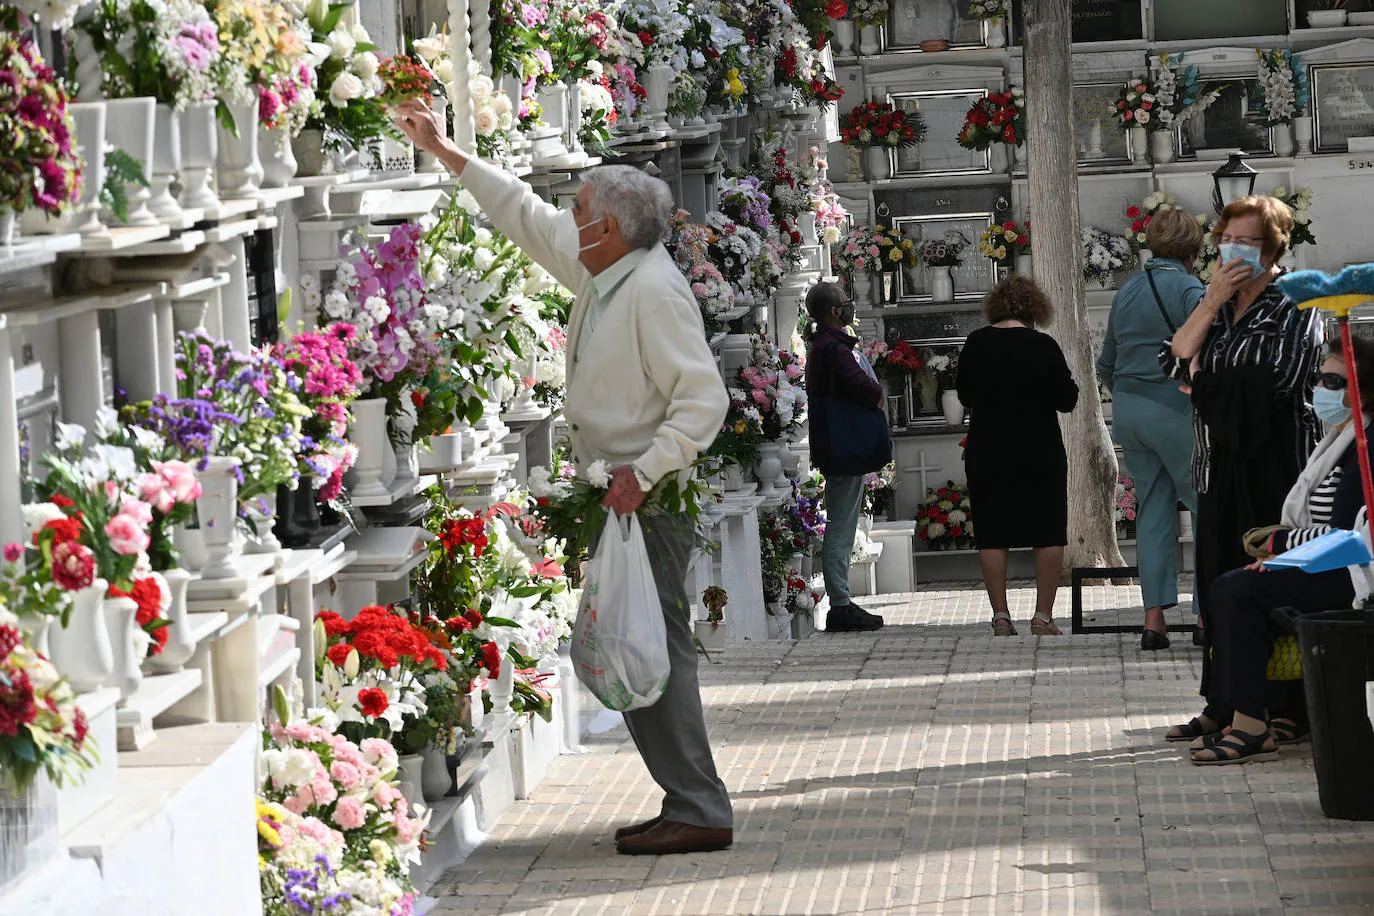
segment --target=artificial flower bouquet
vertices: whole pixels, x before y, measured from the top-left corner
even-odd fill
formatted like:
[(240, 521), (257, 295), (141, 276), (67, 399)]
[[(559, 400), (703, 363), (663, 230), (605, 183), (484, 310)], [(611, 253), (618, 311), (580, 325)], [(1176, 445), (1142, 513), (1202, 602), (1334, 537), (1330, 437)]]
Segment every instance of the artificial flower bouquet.
[(1138, 127), (1149, 130), (1161, 129), (1161, 122), (1157, 119), (1158, 111), (1158, 99), (1155, 88), (1148, 77), (1130, 79), (1125, 82), (1119, 91), (1113, 110), (1119, 127), (1123, 129)]
[(995, 223), (989, 226), (980, 237), (977, 244), (977, 249), (980, 255), (991, 260), (999, 261), (1030, 254), (1032, 248), (1029, 219), (1024, 224), (1013, 220), (999, 224)]
[(76, 694), (47, 659), (26, 642), (14, 609), (0, 600), (0, 797), (22, 795), (42, 771), (59, 788), (78, 783), (99, 760), (94, 741), (89, 739), (86, 716), (76, 702)]
[(1084, 227), (1081, 233), (1081, 248), (1083, 256), (1085, 278), (1097, 280), (1103, 282), (1119, 271), (1127, 269), (1137, 263), (1137, 255), (1126, 238), (1094, 227)]
[(957, 230), (948, 230), (941, 239), (934, 239), (923, 242), (919, 247), (919, 257), (927, 267), (957, 267), (961, 262), (964, 251), (969, 247), (967, 238)]
[(1313, 188), (1306, 186), (1296, 188), (1290, 193), (1286, 186), (1279, 186), (1268, 192), (1270, 196), (1282, 201), (1290, 208), (1294, 221), (1294, 227), (1290, 239), (1290, 250), (1302, 245), (1316, 245), (1316, 240), (1311, 228), (1311, 216), (1310, 211), (1313, 199)]
[(1117, 525), (1125, 527), (1129, 530), (1133, 528), (1137, 517), (1138, 509), (1138, 502), (1133, 479), (1123, 475), (1118, 475), (1116, 483), (1114, 499), (1114, 518)]
[(673, 215), (663, 240), (665, 247), (673, 257), (675, 262), (687, 278), (702, 314), (703, 322), (708, 333), (714, 333), (723, 327), (723, 316), (735, 307), (735, 290), (718, 266), (712, 261), (710, 249), (713, 232), (707, 226), (688, 222), (689, 213), (680, 209)]
[(434, 75), (424, 63), (405, 54), (394, 54), (380, 61), (376, 73), (382, 84), (377, 96), (380, 103), (391, 108), (409, 101), (419, 100), (428, 105), (433, 101), (433, 91)]
[(81, 181), (81, 161), (75, 146), (75, 131), (67, 111), (71, 96), (52, 68), (46, 65), (30, 32), (0, 28), (0, 135), (6, 138), (0, 146), (0, 212), (22, 212), (33, 207), (53, 216), (61, 215), (77, 199)]
[(1014, 88), (1005, 93), (991, 93), (975, 101), (967, 113), (965, 122), (958, 135), (957, 141), (961, 147), (973, 150), (987, 150), (995, 142), (1017, 147), (1025, 142), (1026, 124), (1024, 91), (1019, 88)]
[(317, 480), (320, 499), (330, 503), (341, 495), (343, 476), (357, 460), (357, 446), (346, 439), (351, 420), (350, 405), (358, 396), (362, 373), (348, 355), (358, 333), (352, 325), (337, 323), (316, 332), (296, 334), (282, 346), (279, 355), (283, 368), (296, 378), (295, 390), (303, 408), (310, 413), (302, 420), (302, 447), (299, 474)]
[(752, 338), (750, 364), (738, 373), (739, 388), (730, 390), (731, 401), (736, 400), (738, 393), (759, 410), (763, 432), (765, 440), (777, 440), (802, 423), (807, 402), (804, 380), (804, 361), (794, 353), (781, 349), (765, 336), (757, 335)]
[(908, 375), (913, 375), (923, 371), (928, 366), (924, 353), (904, 340), (900, 340), (869, 358), (876, 372), (890, 380), (901, 381)]
[(1183, 66), (1184, 54), (1175, 55), (1160, 54), (1158, 67), (1153, 75), (1151, 84), (1156, 103), (1151, 113), (1153, 119), (1139, 124), (1153, 130), (1166, 130), (1183, 123), (1210, 107), (1219, 97), (1223, 86), (1204, 91), (1198, 68), (1192, 65)]
[(926, 131), (924, 119), (919, 112), (908, 112), (894, 108), (891, 103), (873, 101), (857, 106), (840, 119), (840, 130), (842, 142), (860, 149), (875, 147), (902, 149), (922, 142)]
[(363, 25), (348, 26), (341, 21), (342, 13), (352, 4), (312, 2), (306, 8), (312, 46), (319, 49), (323, 59), (317, 54), (316, 79), (323, 96), (315, 101), (307, 127), (323, 131), (325, 148), (335, 150), (346, 144), (360, 151), (379, 139), (398, 137), (381, 98), (386, 89), (380, 70), (381, 62), (376, 54), (378, 50)]
[(205, 0), (218, 34), (220, 57), (211, 71), (215, 84), (215, 96), (219, 99), (218, 116), (223, 126), (235, 132), (252, 129), (253, 125), (237, 125), (226, 102), (249, 104), (258, 98), (261, 87), (269, 85), (274, 75), (280, 75), (307, 61), (311, 52), (307, 42), (310, 37), (305, 27), (286, 10), (285, 5), (258, 0)]
[(102, 0), (89, 6), (77, 22), (76, 29), (90, 39), (101, 63), (104, 77), (101, 89), (106, 98), (151, 97), (180, 111), (188, 105), (211, 100), (217, 95), (221, 50), (218, 26), (201, 0)]
[[(598, 63), (596, 75), (578, 82), (578, 100), (581, 114), (578, 138), (583, 147), (593, 155), (610, 158), (618, 155), (610, 145), (616, 134), (619, 117), (612, 92), (610, 79)], [(674, 84), (671, 107), (675, 106), (679, 117), (693, 117), (699, 115), (705, 103), (705, 90), (693, 81), (690, 90), (683, 92), (680, 82)]]
[(682, 43), (691, 24), (677, 4), (666, 0), (625, 0), (618, 8), (619, 27), (637, 39), (642, 50), (641, 61), (645, 67), (666, 66), (679, 70), (687, 68), (687, 55)]
[(766, 441), (763, 429), (763, 414), (744, 388), (731, 386), (727, 389), (730, 397), (730, 404), (720, 430), (706, 454), (717, 462), (721, 469), (730, 466), (749, 468), (756, 466), (761, 458), (760, 446)]
[(955, 547), (965, 549), (972, 545), (974, 538), (974, 530), (969, 496), (966, 486), (949, 481), (946, 486), (929, 490), (919, 506), (916, 517), (918, 534), (929, 549), (945, 550)]
[(879, 471), (866, 474), (864, 480), (863, 513), (870, 516), (880, 515), (886, 512), (895, 494), (896, 480), (895, 464), (890, 463)]
[(1009, 0), (971, 0), (969, 9), (971, 16), (982, 21), (1006, 20), (1010, 15), (1010, 5)]
[(1128, 239), (1134, 246), (1145, 247), (1148, 227), (1158, 213), (1172, 209), (1182, 209), (1173, 196), (1158, 191), (1146, 196), (1140, 204), (1131, 204), (1126, 209), (1125, 214), (1129, 229)]
[(865, 273), (874, 276), (903, 267), (914, 268), (919, 258), (917, 246), (896, 227), (868, 226), (859, 225), (854, 227), (832, 254), (832, 265), (835, 272), (850, 275)]
[(889, 11), (888, 3), (883, 0), (851, 0), (849, 7), (857, 28), (881, 26), (887, 23)]
[(1259, 60), (1258, 70), (1261, 93), (1258, 108), (1258, 113), (1266, 127), (1292, 123), (1294, 118), (1302, 116), (1308, 109), (1311, 95), (1309, 78), (1300, 56), (1287, 49), (1277, 49), (1269, 50), (1257, 49)]
[(824, 595), (823, 591), (812, 588), (805, 578), (794, 572), (788, 572), (786, 588), (786, 607), (789, 613), (799, 613), (812, 614), (819, 605)]
[(753, 174), (738, 177), (721, 179), (718, 186), (718, 206), (721, 212), (737, 225), (748, 227), (761, 234), (766, 233), (773, 225), (770, 196), (762, 189), (761, 179)]
[(959, 358), (960, 350), (951, 350), (944, 353), (932, 353), (928, 360), (928, 366), (936, 375), (940, 390), (955, 390), (957, 386)]

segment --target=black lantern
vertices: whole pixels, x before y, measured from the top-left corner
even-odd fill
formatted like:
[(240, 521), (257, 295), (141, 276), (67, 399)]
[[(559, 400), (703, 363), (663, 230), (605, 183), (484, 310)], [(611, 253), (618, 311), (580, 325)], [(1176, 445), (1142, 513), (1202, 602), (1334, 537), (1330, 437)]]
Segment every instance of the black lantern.
[(1237, 151), (1229, 154), (1228, 161), (1213, 173), (1214, 187), (1213, 201), (1216, 211), (1219, 215), (1226, 205), (1233, 201), (1252, 195), (1258, 172), (1245, 162), (1245, 154)]

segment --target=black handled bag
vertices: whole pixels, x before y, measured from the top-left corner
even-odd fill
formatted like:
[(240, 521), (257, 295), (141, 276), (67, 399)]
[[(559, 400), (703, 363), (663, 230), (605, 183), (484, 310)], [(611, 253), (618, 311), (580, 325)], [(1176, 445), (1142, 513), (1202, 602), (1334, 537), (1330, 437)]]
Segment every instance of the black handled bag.
[(880, 470), (892, 460), (892, 447), (886, 415), (880, 408), (837, 395), (837, 369), (832, 361), (829, 374), (829, 390), (832, 394), (809, 399), (810, 443), (813, 463), (825, 476), (859, 476)]
[(1146, 267), (1145, 272), (1153, 295), (1162, 317), (1169, 330), (1169, 336), (1163, 342), (1157, 357), (1166, 378), (1174, 381), (1187, 382), (1189, 378), (1189, 361), (1173, 354), (1173, 339), (1178, 330), (1169, 316), (1160, 296), (1151, 271)]

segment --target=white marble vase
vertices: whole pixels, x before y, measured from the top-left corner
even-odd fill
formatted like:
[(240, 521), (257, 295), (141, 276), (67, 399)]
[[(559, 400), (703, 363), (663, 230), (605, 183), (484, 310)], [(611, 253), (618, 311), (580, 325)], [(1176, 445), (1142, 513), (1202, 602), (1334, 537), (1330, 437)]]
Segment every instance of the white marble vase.
[(358, 447), (358, 456), (353, 468), (354, 480), (351, 490), (353, 496), (366, 498), (384, 496), (388, 491), (382, 480), (385, 455), (392, 452), (387, 430), (386, 401), (381, 398), (367, 398), (354, 401), (352, 408), (354, 422), (348, 438)]
[(112, 652), (113, 666), (111, 678), (112, 684), (120, 692), (120, 706), (124, 704), (137, 690), (142, 681), (142, 661), (145, 655), (148, 637), (136, 623), (138, 607), (132, 598), (124, 597), (105, 598), (103, 607), (104, 623), (107, 629)]
[(66, 627), (54, 626), (49, 635), (49, 646), (54, 665), (77, 692), (89, 692), (97, 689), (110, 680), (114, 665), (114, 659), (103, 611), (103, 605), (108, 584), (105, 580), (97, 578), (89, 586), (74, 593), (72, 609)]
[(187, 608), (187, 590), (193, 575), (182, 569), (171, 569), (161, 573), (168, 586), (170, 600), (163, 613), (170, 622), (167, 628), (167, 639), (162, 652), (148, 659), (146, 668), (154, 674), (169, 674), (181, 671), (194, 652), (196, 644), (191, 637), (191, 621)]
[(263, 177), (263, 169), (259, 156), (258, 142), (259, 102), (255, 96), (250, 103), (227, 103), (234, 121), (234, 130), (228, 130), (222, 125), (218, 125), (218, 149), (217, 170), (220, 196), (224, 198), (238, 198), (250, 196), (258, 190)]
[(180, 202), (183, 207), (201, 209), (219, 207), (220, 202), (212, 187), (218, 152), (218, 137), (214, 102), (189, 105), (180, 115), (181, 151), (181, 164), (180, 183), (182, 187)]
[[(156, 101), (150, 97), (106, 100), (106, 140), (109, 145), (126, 153), (139, 162), (145, 178), (151, 178), (155, 139), (155, 119)], [(127, 225), (158, 225), (158, 219), (148, 206), (151, 196), (149, 189), (136, 184), (124, 183), (128, 201)], [(113, 213), (107, 210), (104, 215), (108, 220), (113, 219)]]
[(181, 217), (182, 209), (171, 189), (174, 182), (178, 180), (181, 168), (181, 139), (180, 114), (167, 104), (160, 103), (155, 106), (154, 150), (150, 178), (151, 183), (149, 208), (159, 219), (175, 219)]

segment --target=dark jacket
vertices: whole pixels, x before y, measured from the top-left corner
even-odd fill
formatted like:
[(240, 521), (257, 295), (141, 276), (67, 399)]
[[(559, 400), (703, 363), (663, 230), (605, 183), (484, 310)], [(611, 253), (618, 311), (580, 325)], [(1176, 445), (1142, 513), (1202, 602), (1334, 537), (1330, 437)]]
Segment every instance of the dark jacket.
[(809, 399), (827, 396), (840, 396), (874, 408), (881, 405), (883, 395), (881, 386), (868, 375), (859, 364), (853, 351), (859, 340), (842, 329), (820, 325), (813, 335), (809, 346), (806, 370), (806, 391)]

